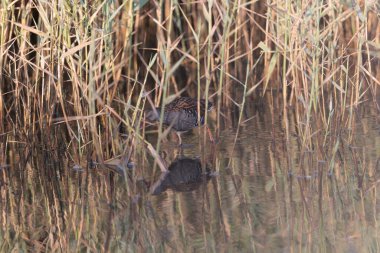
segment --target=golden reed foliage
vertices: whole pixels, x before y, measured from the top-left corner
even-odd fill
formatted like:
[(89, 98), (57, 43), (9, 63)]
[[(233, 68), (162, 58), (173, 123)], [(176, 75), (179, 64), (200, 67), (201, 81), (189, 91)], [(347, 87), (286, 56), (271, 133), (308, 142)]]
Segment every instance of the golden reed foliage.
[[(133, 145), (137, 139), (143, 142), (144, 138), (140, 128), (145, 107), (151, 107), (180, 94), (212, 99), (216, 105), (216, 128), (220, 126), (222, 107), (229, 108), (236, 105), (242, 112), (246, 103), (270, 91), (277, 90), (283, 98), (283, 111), (290, 105), (295, 106), (306, 144), (313, 131), (311, 126), (313, 120), (322, 119), (324, 128), (328, 130), (331, 113), (339, 110), (343, 120), (351, 115), (350, 111), (366, 99), (371, 98), (376, 102), (380, 77), (379, 68), (380, 42), (379, 5), (377, 1), (253, 1), (207, 1), (180, 2), (167, 0), (134, 2), (130, 1), (14, 1), (2, 0), (0, 10), (0, 131), (5, 132), (17, 129), (27, 136), (45, 131), (57, 122), (66, 125), (69, 138), (80, 146), (92, 143), (97, 151), (102, 152), (104, 147), (116, 154), (122, 149), (118, 139), (120, 124), (128, 138), (127, 143)], [(146, 106), (147, 97), (151, 104)]]

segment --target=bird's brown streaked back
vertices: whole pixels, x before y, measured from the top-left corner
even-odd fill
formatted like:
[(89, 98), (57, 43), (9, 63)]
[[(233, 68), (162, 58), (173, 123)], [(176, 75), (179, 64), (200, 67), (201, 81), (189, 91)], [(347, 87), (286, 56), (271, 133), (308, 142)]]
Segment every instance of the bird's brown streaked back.
[[(181, 139), (180, 134), (189, 131), (194, 128), (199, 126), (199, 124), (203, 125), (205, 121), (205, 109), (209, 110), (213, 107), (212, 103), (206, 100), (202, 99), (199, 102), (200, 111), (198, 114), (198, 100), (188, 97), (180, 97), (175, 99), (171, 102), (165, 106), (164, 111), (163, 120), (163, 124), (170, 127), (178, 133), (180, 141)], [(149, 121), (156, 121), (160, 120), (162, 109), (160, 108), (155, 108), (155, 110), (149, 111), (146, 117)], [(199, 116), (199, 122), (198, 121)]]

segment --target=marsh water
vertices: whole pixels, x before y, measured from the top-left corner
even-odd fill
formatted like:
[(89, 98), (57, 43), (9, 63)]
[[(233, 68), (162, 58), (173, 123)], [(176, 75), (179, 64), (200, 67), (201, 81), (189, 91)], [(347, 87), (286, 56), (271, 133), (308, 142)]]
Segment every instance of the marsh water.
[[(243, 120), (238, 128), (239, 110), (225, 110), (221, 126), (217, 131), (211, 114), (209, 125), (216, 140), (212, 143), (203, 128), (182, 136), (186, 144), (181, 153), (176, 144), (175, 134), (162, 141), (159, 153), (170, 169), (169, 175), (162, 175), (158, 167), (144, 150), (140, 150), (130, 167), (125, 166), (125, 173), (102, 166), (93, 166), (90, 155), (74, 154), (66, 149), (69, 144), (49, 145), (49, 138), (35, 143), (28, 138), (3, 136), (0, 181), (1, 205), (0, 252), (36, 252), (40, 251), (73, 252), (81, 251), (92, 252), (378, 252), (380, 248), (380, 196), (376, 195), (380, 187), (380, 119), (377, 109), (371, 104), (359, 107), (352, 114), (353, 122), (335, 120), (329, 132), (322, 131), (323, 127), (317, 121), (310, 144), (303, 140), (302, 125), (296, 123), (294, 111), (290, 107), (284, 115), (281, 105), (263, 106), (253, 103), (247, 105)], [(152, 134), (147, 138), (155, 147), (156, 136)]]

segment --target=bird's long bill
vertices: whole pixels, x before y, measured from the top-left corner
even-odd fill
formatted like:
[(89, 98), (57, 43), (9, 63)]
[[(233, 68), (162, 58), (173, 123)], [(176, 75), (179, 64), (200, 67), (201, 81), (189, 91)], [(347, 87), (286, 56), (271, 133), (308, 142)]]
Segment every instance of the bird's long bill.
[(160, 115), (161, 111), (160, 108), (155, 108), (152, 110), (148, 111), (147, 116), (146, 114), (146, 119), (151, 122), (158, 121), (160, 120)]

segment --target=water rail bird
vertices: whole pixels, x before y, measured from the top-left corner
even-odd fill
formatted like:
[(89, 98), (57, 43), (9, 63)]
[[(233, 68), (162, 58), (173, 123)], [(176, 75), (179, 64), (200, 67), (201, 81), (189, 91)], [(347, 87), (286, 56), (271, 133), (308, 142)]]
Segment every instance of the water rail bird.
[[(198, 100), (188, 97), (178, 97), (164, 107), (163, 113), (163, 124), (170, 127), (176, 132), (179, 139), (180, 147), (182, 144), (181, 134), (189, 131), (198, 126)], [(199, 121), (202, 126), (205, 121), (205, 112), (206, 108), (209, 112), (212, 109), (213, 105), (212, 103), (204, 99), (200, 99), (199, 109), (200, 109), (199, 117)], [(159, 107), (152, 110), (148, 112), (146, 118), (151, 122), (155, 121), (159, 121), (162, 113), (162, 108)]]

